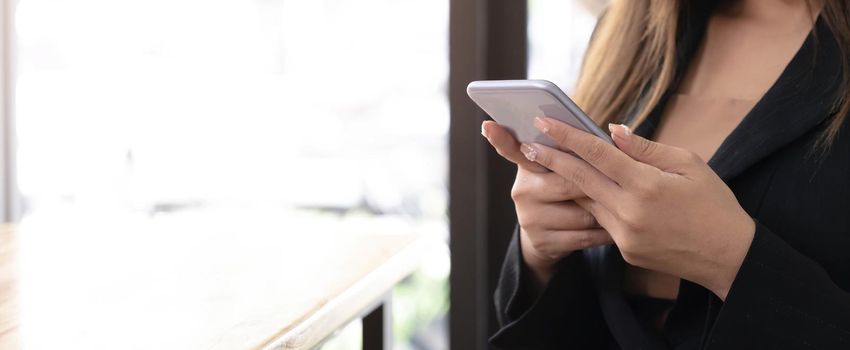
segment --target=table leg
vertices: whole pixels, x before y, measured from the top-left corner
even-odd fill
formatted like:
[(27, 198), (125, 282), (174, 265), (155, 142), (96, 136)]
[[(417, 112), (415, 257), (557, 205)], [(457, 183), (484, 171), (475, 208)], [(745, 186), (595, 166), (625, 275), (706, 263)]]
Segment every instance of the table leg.
[(377, 307), (364, 317), (362, 321), (363, 350), (388, 350), (392, 349), (393, 336), (392, 327), (392, 317), (391, 294), (386, 296), (382, 302)]

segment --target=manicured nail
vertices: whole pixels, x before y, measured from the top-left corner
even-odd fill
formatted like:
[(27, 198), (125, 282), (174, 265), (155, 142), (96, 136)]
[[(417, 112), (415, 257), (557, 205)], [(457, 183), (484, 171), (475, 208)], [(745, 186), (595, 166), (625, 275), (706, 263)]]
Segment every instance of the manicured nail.
[(533, 124), (537, 129), (544, 133), (548, 133), (550, 129), (550, 125), (548, 121), (543, 118), (539, 117), (535, 117)]
[(631, 128), (624, 124), (620, 124), (620, 126), (624, 132), (626, 137), (630, 137), (632, 134)]
[(533, 146), (526, 144), (522, 144), (520, 148), (522, 153), (523, 153), (528, 160), (533, 162), (536, 161), (538, 154), (538, 150)]
[(482, 122), (481, 127), (481, 133), (485, 138), (489, 139), (489, 137), (485, 128), (485, 123)]
[(612, 136), (624, 142), (627, 142), (632, 134), (632, 132), (628, 126), (623, 124), (617, 124), (609, 123), (608, 126)]

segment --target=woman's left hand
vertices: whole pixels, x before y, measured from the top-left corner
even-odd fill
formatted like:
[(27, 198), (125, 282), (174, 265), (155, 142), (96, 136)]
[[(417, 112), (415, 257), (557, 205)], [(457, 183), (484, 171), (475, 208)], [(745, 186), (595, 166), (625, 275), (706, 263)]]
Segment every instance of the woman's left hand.
[(623, 125), (609, 125), (616, 147), (599, 138), (551, 118), (536, 118), (534, 125), (557, 143), (560, 149), (573, 151), (580, 159), (568, 153), (539, 144), (523, 145), (521, 149), (527, 157), (577, 184), (591, 198), (578, 203), (592, 213), (602, 227), (608, 231), (628, 263), (645, 268), (672, 274), (704, 286), (724, 300), (749, 248), (755, 232), (755, 222), (743, 209), (730, 189), (699, 156), (687, 150), (657, 143), (633, 134)]

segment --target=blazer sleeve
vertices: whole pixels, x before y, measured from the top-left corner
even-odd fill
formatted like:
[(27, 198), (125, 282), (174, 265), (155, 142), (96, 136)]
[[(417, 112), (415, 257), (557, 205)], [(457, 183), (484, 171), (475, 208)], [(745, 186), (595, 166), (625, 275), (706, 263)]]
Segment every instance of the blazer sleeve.
[(715, 298), (714, 302), (720, 309), (705, 343), (707, 349), (757, 348), (764, 349), (850, 349), (850, 294), (836, 285), (825, 270), (813, 260), (797, 251), (761, 223), (756, 222), (756, 231), (753, 242), (723, 304)]
[(490, 339), (491, 344), (499, 348), (512, 349), (528, 349), (603, 348), (607, 330), (604, 324), (592, 281), (587, 271), (582, 254), (574, 253), (568, 256), (558, 263), (555, 274), (542, 292), (533, 300), (528, 294), (529, 273), (522, 259), (518, 226), (508, 248), (494, 296), (499, 329)]

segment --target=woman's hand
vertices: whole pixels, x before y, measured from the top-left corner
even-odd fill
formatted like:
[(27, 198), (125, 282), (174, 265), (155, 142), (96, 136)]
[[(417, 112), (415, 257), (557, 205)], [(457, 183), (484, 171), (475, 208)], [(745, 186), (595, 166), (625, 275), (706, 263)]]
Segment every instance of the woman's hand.
[(520, 150), (519, 144), (510, 133), (495, 122), (487, 121), (482, 124), (482, 133), (501, 155), (518, 166), (517, 175), (511, 194), (514, 201), (520, 228), (520, 244), (524, 261), (531, 271), (535, 284), (538, 289), (548, 283), (556, 263), (571, 252), (594, 246), (614, 243), (609, 234), (601, 228), (592, 215), (572, 200), (582, 198), (589, 202), (584, 193), (570, 181), (538, 164), (528, 160)]
[(623, 125), (609, 125), (616, 147), (594, 136), (551, 118), (537, 118), (534, 125), (558, 144), (560, 148), (574, 151), (581, 159), (565, 152), (537, 144), (522, 146), (523, 153), (530, 159), (552, 170), (578, 186), (591, 200), (578, 200), (611, 235), (626, 261), (634, 265), (675, 275), (702, 285), (724, 300), (754, 236), (755, 223), (739, 204), (733, 193), (705, 162), (693, 153), (682, 149), (653, 142), (633, 134)]

